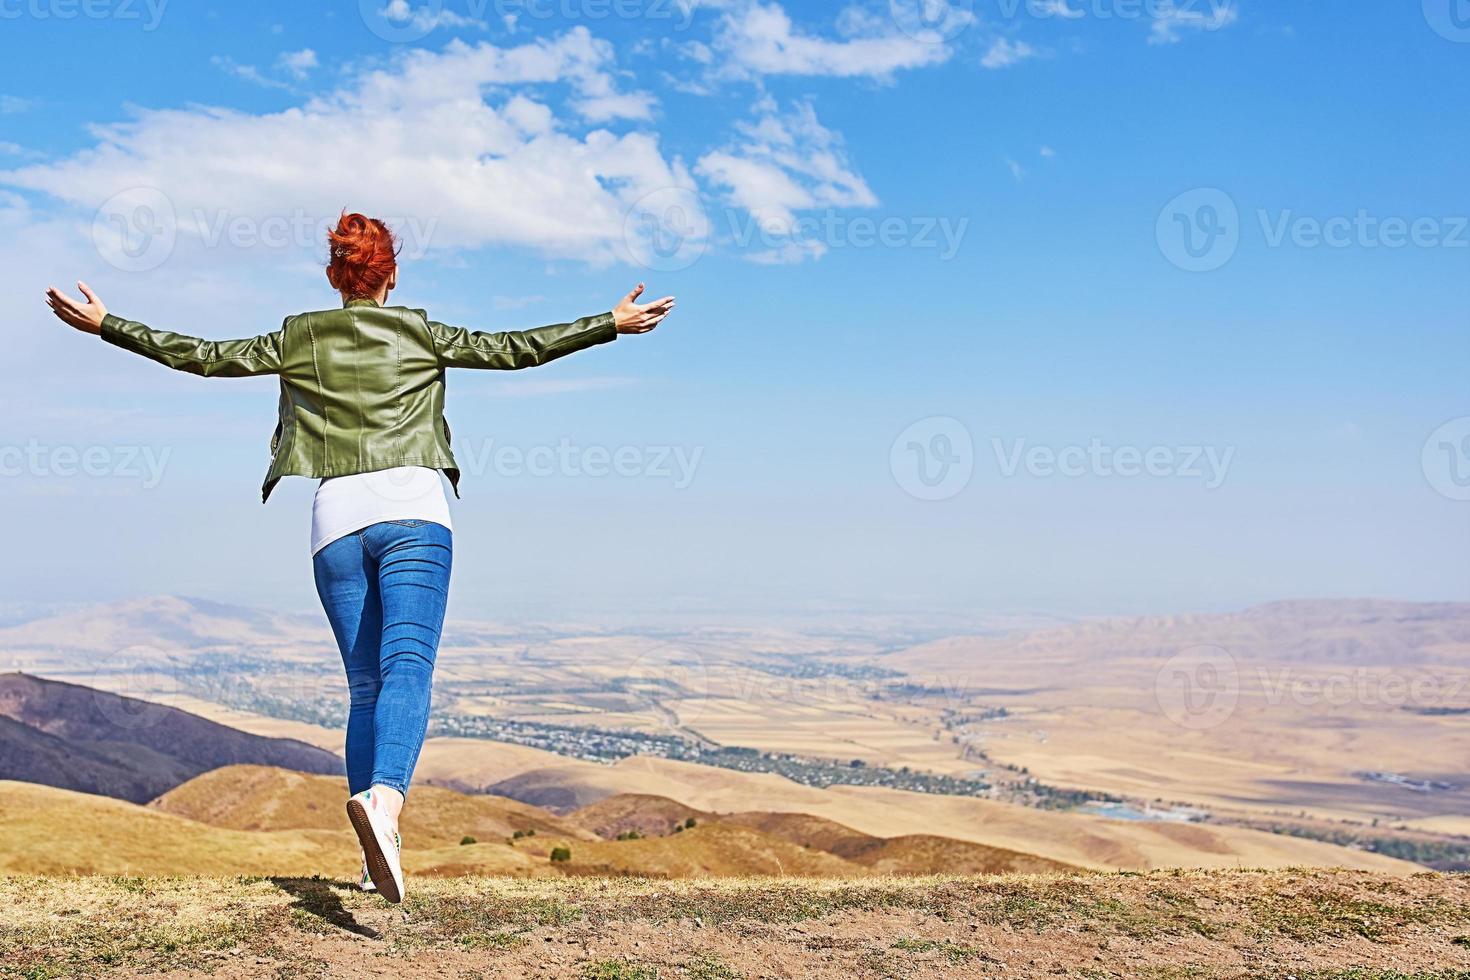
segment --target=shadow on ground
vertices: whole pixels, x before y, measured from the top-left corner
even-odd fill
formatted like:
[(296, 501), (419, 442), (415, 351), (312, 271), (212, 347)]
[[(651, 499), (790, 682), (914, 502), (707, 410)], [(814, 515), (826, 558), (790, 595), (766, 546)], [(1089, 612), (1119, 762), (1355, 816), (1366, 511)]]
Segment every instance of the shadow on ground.
[(269, 881), (295, 899), (291, 907), (318, 918), (334, 927), (357, 935), (375, 939), (380, 938), (378, 931), (358, 923), (354, 916), (343, 905), (338, 892), (353, 886), (344, 883), (320, 878), (272, 877)]

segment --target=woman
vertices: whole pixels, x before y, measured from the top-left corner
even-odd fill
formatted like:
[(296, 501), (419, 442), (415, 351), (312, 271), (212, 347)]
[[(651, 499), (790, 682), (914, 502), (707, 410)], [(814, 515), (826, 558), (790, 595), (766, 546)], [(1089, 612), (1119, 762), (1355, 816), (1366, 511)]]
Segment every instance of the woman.
[(611, 312), (521, 332), (476, 332), (431, 321), (423, 311), (385, 304), (398, 279), (394, 237), (383, 221), (345, 212), (329, 237), (328, 281), (341, 295), (342, 308), (288, 316), (280, 330), (245, 340), (215, 342), (158, 330), (112, 315), (88, 285), (78, 282), (85, 304), (50, 287), (47, 302), (62, 322), (170, 367), (212, 378), (273, 374), (280, 377), (279, 413), (262, 498), (287, 474), (320, 479), (313, 505), (311, 542), (316, 588), (342, 654), (351, 697), (346, 742), (347, 813), (363, 847), (363, 883), (396, 904), (404, 895), (398, 820), (427, 727), (432, 673), (445, 609), (453, 546), (449, 510), (438, 471), (443, 471), (456, 491), (459, 477), (443, 412), (446, 368), (515, 369), (539, 365), (575, 351), (652, 329), (674, 308), (673, 296), (640, 306), (641, 282)]

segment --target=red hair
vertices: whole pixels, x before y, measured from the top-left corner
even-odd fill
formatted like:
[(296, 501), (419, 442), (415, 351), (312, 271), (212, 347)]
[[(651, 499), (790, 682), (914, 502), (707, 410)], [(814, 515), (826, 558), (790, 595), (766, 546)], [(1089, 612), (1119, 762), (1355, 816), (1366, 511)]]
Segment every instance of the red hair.
[(328, 232), (330, 259), (326, 272), (330, 284), (351, 299), (375, 295), (396, 271), (397, 244), (391, 231), (381, 220), (367, 217), (359, 213), (348, 213), (344, 210), (335, 229)]

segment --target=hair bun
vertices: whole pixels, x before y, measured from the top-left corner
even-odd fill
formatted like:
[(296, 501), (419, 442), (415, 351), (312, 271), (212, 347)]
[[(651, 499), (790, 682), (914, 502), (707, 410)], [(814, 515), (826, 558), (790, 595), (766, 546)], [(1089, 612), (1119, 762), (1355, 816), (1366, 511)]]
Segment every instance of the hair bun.
[(344, 210), (335, 229), (328, 231), (329, 261), (326, 271), (331, 285), (352, 299), (376, 294), (395, 271), (397, 246), (391, 230), (380, 220), (355, 212), (349, 213)]

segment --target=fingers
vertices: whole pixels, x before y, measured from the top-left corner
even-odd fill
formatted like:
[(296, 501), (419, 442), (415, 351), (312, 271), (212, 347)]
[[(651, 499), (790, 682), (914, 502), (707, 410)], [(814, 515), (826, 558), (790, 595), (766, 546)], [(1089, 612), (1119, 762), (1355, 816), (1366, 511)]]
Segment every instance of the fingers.
[(48, 297), (55, 302), (59, 303), (72, 310), (80, 310), (82, 304), (73, 299), (53, 286), (48, 288)]
[(79, 325), (80, 316), (56, 300), (48, 299), (48, 305), (54, 315), (64, 323), (74, 327)]
[(642, 308), (639, 315), (632, 325), (631, 332), (638, 333), (648, 332), (658, 325), (669, 313), (674, 308), (674, 302), (672, 296)]
[(79, 280), (76, 284), (89, 303), (100, 303), (96, 295), (86, 283)]
[(637, 298), (643, 292), (645, 287), (644, 283), (640, 282), (635, 286), (625, 298), (624, 303), (633, 303)]
[(95, 325), (89, 317), (84, 306), (55, 287), (49, 287), (46, 294), (47, 305), (58, 319), (74, 328), (96, 332)]

